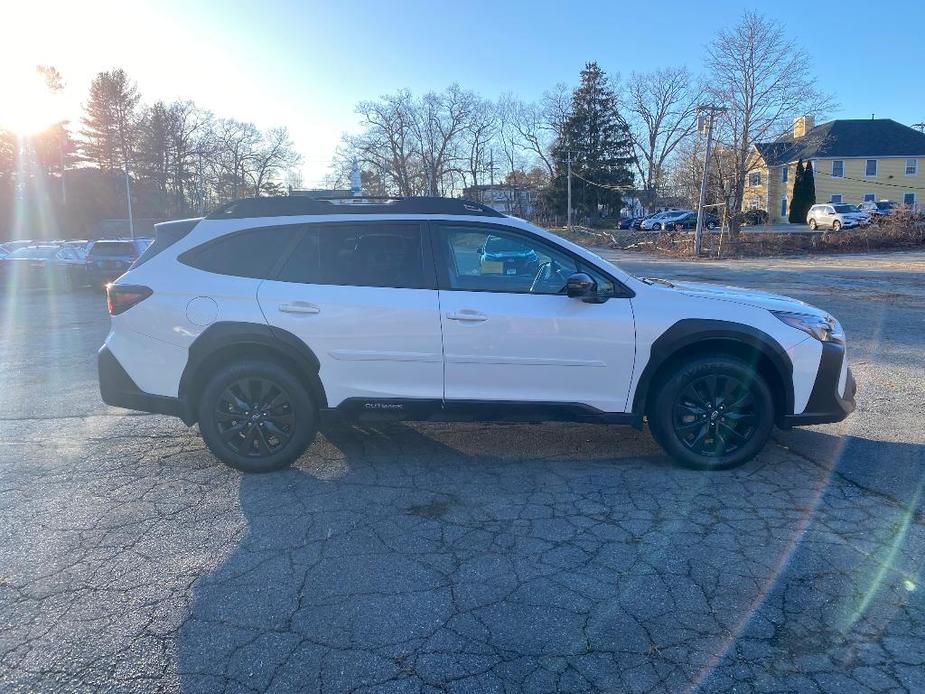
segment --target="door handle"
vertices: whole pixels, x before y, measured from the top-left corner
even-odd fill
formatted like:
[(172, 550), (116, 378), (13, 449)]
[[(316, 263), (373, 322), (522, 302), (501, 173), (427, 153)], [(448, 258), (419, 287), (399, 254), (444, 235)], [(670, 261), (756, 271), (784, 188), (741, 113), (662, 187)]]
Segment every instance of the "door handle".
[(296, 301), (296, 302), (280, 304), (278, 310), (285, 313), (306, 314), (319, 314), (321, 309), (316, 305), (305, 302)]
[(487, 320), (487, 316), (483, 314), (473, 311), (465, 309), (459, 312), (447, 313), (447, 319), (466, 322), (481, 322)]

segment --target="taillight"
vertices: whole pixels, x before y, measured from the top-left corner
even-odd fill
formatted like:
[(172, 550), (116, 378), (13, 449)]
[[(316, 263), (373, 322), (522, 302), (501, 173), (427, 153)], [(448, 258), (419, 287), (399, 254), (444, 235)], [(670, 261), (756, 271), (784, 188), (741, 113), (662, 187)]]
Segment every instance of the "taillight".
[(137, 285), (123, 285), (109, 284), (106, 286), (107, 292), (107, 304), (110, 315), (118, 315), (126, 311), (150, 296), (154, 292), (149, 287)]

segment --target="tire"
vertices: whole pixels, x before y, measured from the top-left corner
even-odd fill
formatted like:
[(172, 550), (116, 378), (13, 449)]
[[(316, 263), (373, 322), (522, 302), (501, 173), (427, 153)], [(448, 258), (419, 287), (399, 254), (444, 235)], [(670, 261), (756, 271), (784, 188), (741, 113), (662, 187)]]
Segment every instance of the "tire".
[(655, 223), (654, 225), (653, 223), (652, 229), (656, 231), (660, 231), (662, 229), (662, 225), (659, 223)]
[(245, 360), (222, 368), (210, 378), (203, 390), (198, 405), (198, 416), (200, 431), (206, 444), (213, 454), (228, 466), (247, 472), (267, 472), (282, 469), (292, 464), (314, 440), (317, 430), (317, 410), (303, 383), (289, 370), (276, 363), (259, 360)]
[(674, 227), (674, 231), (678, 232), (682, 231), (683, 227), (683, 225), (679, 223), (675, 223), (673, 229)]
[(817, 231), (817, 223), (815, 219), (810, 219), (808, 225), (809, 223), (809, 228), (813, 231)]
[[(655, 439), (672, 458), (684, 467), (705, 470), (721, 470), (736, 467), (753, 458), (765, 445), (770, 435), (775, 419), (774, 403), (769, 387), (762, 377), (744, 362), (732, 357), (719, 356), (696, 359), (682, 364), (657, 385), (658, 390), (650, 402), (648, 417), (649, 427)], [(730, 426), (727, 419), (733, 415), (737, 418)]]
[(838, 221), (838, 220), (834, 220), (832, 226), (832, 230), (836, 232), (841, 230), (842, 226), (841, 222)]

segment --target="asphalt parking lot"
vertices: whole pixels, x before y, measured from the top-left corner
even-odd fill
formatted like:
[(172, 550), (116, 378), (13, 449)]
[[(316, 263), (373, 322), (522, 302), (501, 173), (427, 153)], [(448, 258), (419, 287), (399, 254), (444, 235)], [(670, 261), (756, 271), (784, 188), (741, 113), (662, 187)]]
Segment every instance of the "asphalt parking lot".
[(622, 264), (633, 272), (763, 287), (810, 301), (833, 312), (846, 325), (850, 358), (860, 387), (858, 412), (842, 424), (778, 433), (761, 457), (738, 469), (713, 474), (676, 469), (643, 431), (587, 425), (398, 424), (330, 430), (290, 472), (245, 477), (214, 461), (196, 434), (176, 420), (109, 409), (98, 398), (94, 356), (109, 327), (103, 298), (95, 293), (1, 295), (0, 304), (0, 690), (7, 692), (115, 690), (465, 692), (524, 691), (750, 691), (925, 692), (925, 500), (925, 253), (783, 261), (683, 263), (624, 256)]

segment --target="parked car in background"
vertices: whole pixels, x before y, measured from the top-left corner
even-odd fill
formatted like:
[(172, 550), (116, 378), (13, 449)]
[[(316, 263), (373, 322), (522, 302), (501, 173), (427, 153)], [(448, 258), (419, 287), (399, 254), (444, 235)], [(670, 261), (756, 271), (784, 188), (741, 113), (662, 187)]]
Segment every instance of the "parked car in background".
[(539, 263), (537, 255), (533, 249), (510, 238), (492, 235), (487, 237), (484, 246), (478, 249), (481, 272), (496, 272), (500, 274), (517, 276), (524, 274), (534, 275)]
[(769, 216), (767, 211), (759, 209), (745, 210), (741, 214), (741, 222), (743, 225), (750, 226), (767, 224), (769, 220)]
[[(676, 219), (670, 224), (669, 228), (676, 230), (691, 229), (696, 229), (697, 217), (697, 212), (690, 212)], [(703, 222), (704, 228), (711, 230), (718, 228), (720, 224), (719, 218), (712, 214), (708, 213), (704, 213), (704, 218)]]
[(93, 243), (86, 255), (84, 263), (88, 281), (93, 286), (101, 287), (125, 273), (134, 262), (151, 243), (151, 239), (139, 239), (98, 240)]
[(651, 230), (658, 231), (673, 228), (673, 223), (678, 219), (692, 212), (691, 210), (668, 210), (657, 214), (643, 221), (641, 225), (641, 230)]
[(846, 228), (853, 228), (869, 224), (871, 218), (852, 205), (841, 203), (824, 203), (813, 205), (810, 209), (807, 216), (807, 223), (811, 229), (826, 228), (836, 231)]
[(0, 281), (5, 288), (44, 288), (62, 291), (86, 284), (85, 273), (82, 260), (74, 249), (55, 244), (45, 244), (20, 248), (8, 254), (0, 263)]
[(0, 244), (0, 251), (7, 255), (18, 249), (37, 244), (38, 243), (31, 240), (14, 240), (16, 241), (11, 241)]
[(860, 211), (869, 215), (872, 219), (879, 220), (896, 212), (898, 208), (897, 204), (891, 201), (883, 200), (879, 201), (870, 201), (862, 202), (858, 207)]

